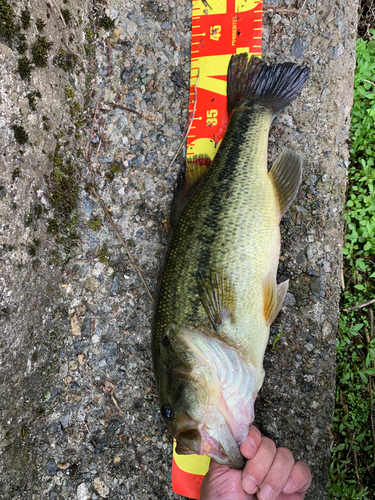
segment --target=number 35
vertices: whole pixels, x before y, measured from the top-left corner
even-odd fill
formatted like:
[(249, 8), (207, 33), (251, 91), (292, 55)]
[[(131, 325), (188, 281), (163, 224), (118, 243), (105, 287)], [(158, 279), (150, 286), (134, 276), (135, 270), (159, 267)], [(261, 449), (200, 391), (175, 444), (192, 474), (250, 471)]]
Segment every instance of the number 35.
[(211, 110), (207, 110), (207, 119), (206, 121), (207, 125), (212, 126), (213, 126), (217, 125), (218, 121), (216, 117), (218, 116), (218, 111), (215, 109)]

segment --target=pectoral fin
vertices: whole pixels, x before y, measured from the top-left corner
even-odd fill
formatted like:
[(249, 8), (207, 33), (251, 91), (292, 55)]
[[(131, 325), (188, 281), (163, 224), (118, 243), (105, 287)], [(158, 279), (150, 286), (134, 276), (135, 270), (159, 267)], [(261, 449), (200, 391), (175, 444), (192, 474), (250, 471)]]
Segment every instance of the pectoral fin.
[(272, 168), (268, 174), (272, 181), (276, 192), (280, 210), (280, 219), (282, 218), (292, 203), (298, 191), (302, 176), (302, 162), (301, 158), (289, 149), (285, 149), (279, 156)]
[(228, 321), (232, 323), (235, 321), (234, 314), (236, 303), (236, 298), (233, 284), (229, 276), (225, 270), (210, 272), (205, 275), (200, 275), (198, 279), (198, 290), (201, 301), (214, 329), (217, 330), (223, 322)]
[(281, 308), (286, 294), (288, 289), (289, 280), (286, 281), (278, 285), (276, 283), (276, 279), (273, 273), (269, 272), (263, 283), (264, 293), (264, 314), (267, 326), (271, 325), (277, 316)]

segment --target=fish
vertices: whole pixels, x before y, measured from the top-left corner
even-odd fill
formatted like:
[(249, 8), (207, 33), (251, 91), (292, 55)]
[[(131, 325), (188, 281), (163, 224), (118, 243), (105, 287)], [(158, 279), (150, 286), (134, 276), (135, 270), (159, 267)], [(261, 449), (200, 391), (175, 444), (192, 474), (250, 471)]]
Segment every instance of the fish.
[(244, 53), (231, 56), (227, 77), (227, 92), (229, 121), (225, 135), (217, 153), (210, 166), (205, 156), (193, 158), (189, 164), (197, 166), (190, 179), (183, 170), (180, 175), (172, 204), (172, 234), (164, 262), (154, 314), (152, 333), (153, 364), (162, 418), (177, 442), (176, 453), (207, 455), (232, 468), (241, 469), (245, 463), (238, 447), (247, 435), (254, 418), (254, 402), (264, 379), (263, 360), (271, 325), (280, 310), (288, 288), (288, 280), (278, 285), (276, 279), (280, 250), (280, 222), (296, 195), (302, 178), (302, 159), (290, 149), (284, 149), (269, 172), (267, 166), (268, 136), (272, 120), (299, 95), (309, 77), (309, 68), (289, 62), (269, 65), (257, 57)]

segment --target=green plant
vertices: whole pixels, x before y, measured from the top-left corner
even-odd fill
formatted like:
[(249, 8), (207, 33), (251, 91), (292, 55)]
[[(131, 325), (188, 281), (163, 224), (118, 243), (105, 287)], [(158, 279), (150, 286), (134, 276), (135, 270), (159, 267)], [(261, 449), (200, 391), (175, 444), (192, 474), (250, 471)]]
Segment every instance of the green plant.
[(15, 140), (21, 145), (23, 145), (27, 143), (29, 139), (29, 135), (28, 134), (22, 126), (15, 125), (11, 125), (13, 126), (11, 127), (13, 131)]
[[(333, 426), (335, 441), (332, 449), (331, 478), (330, 493), (332, 498), (369, 500), (374, 498), (375, 470), (375, 389), (375, 346), (374, 315), (372, 304), (362, 305), (374, 298), (375, 258), (375, 200), (374, 196), (375, 162), (375, 43), (359, 39), (357, 43), (357, 63), (354, 86), (354, 102), (352, 110), (351, 137), (351, 164), (348, 172), (349, 182), (345, 216), (347, 224), (344, 250), (344, 275), (346, 279), (346, 288), (342, 295), (339, 334), (337, 341), (337, 379), (336, 402)], [(371, 35), (375, 37), (375, 30), (371, 29)]]
[(37, 18), (36, 21), (36, 26), (38, 30), (38, 31), (42, 31), (46, 25), (46, 24), (41, 18)]
[(106, 30), (109, 30), (115, 27), (115, 21), (105, 14), (99, 19), (99, 26), (102, 27)]
[(54, 65), (62, 69), (66, 72), (71, 70), (74, 69), (77, 63), (77, 56), (74, 54), (65, 50), (62, 48), (60, 48), (57, 55), (55, 57), (53, 61)]
[(42, 67), (47, 67), (48, 63), (47, 61), (49, 52), (54, 42), (48, 42), (45, 36), (38, 35), (35, 41), (31, 47), (32, 60), (35, 66)]
[(11, 43), (13, 38), (17, 33), (19, 31), (19, 27), (15, 23), (15, 16), (13, 8), (11, 4), (6, 0), (0, 0), (0, 39), (3, 38), (9, 43)]
[(110, 253), (107, 247), (107, 243), (104, 243), (103, 247), (100, 250), (98, 256), (99, 261), (104, 264), (107, 264), (109, 260), (110, 256)]
[(25, 56), (18, 60), (18, 72), (23, 80), (30, 77), (33, 67), (29, 59)]
[(31, 21), (30, 23), (31, 18), (31, 14), (29, 10), (27, 9), (21, 11), (21, 17), (20, 15), (21, 21), (21, 25), (23, 30), (26, 30), (30, 28), (31, 26)]
[(72, 18), (72, 15), (69, 9), (61, 9), (61, 13), (64, 19), (66, 24), (68, 25)]

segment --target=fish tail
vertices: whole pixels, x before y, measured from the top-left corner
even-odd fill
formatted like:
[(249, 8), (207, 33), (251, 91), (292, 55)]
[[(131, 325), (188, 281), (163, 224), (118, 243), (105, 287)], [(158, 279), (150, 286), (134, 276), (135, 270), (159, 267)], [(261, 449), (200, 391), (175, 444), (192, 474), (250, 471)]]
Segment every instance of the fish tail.
[(231, 58), (228, 69), (227, 88), (228, 104), (228, 115), (235, 109), (242, 107), (252, 107), (255, 103), (260, 104), (269, 109), (274, 118), (296, 98), (300, 93), (310, 75), (310, 70), (303, 66), (299, 66), (294, 63), (289, 62), (280, 64), (276, 64), (269, 66), (258, 57), (252, 55), (249, 60), (247, 52), (231, 56)]

